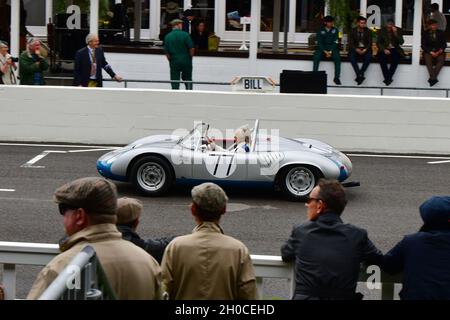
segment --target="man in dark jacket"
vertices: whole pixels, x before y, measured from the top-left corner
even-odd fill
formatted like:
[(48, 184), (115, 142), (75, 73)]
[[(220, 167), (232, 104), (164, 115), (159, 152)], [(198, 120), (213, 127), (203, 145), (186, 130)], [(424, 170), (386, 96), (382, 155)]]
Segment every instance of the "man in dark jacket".
[[(357, 27), (352, 29), (349, 38), (349, 56), (351, 63), (356, 75), (356, 81), (359, 86), (365, 79), (364, 75), (371, 61), (372, 57), (372, 36), (371, 32), (367, 27), (367, 18), (360, 16), (357, 20)], [(358, 63), (358, 58), (363, 59), (363, 64), (361, 68), (359, 68)]]
[[(404, 42), (401, 28), (395, 26), (393, 19), (388, 19), (385, 27), (381, 28), (377, 41), (378, 53), (378, 57), (384, 78), (384, 82), (388, 87), (393, 81), (393, 77), (400, 61), (400, 57), (404, 56), (404, 52), (401, 46)], [(388, 57), (392, 58), (390, 62), (391, 62), (388, 68)]]
[(439, 73), (445, 62), (445, 51), (447, 44), (446, 38), (444, 32), (438, 29), (438, 21), (431, 19), (429, 21), (429, 29), (425, 31), (422, 37), (422, 43), (423, 57), (428, 70), (430, 76), (428, 80), (430, 87), (435, 85), (438, 81), (437, 77)]
[(150, 239), (144, 240), (135, 232), (139, 223), (140, 218), (143, 207), (142, 203), (138, 199), (123, 197), (118, 199), (117, 208), (117, 228), (122, 234), (122, 238), (131, 242), (145, 250), (151, 255), (160, 263), (161, 263), (165, 248), (174, 237), (165, 237), (157, 239)]
[(433, 197), (423, 203), (420, 207), (420, 214), (424, 224), (419, 232), (406, 236), (392, 249), (385, 255), (382, 267), (383, 271), (393, 274), (403, 272), (402, 289), (400, 293), (400, 298), (406, 300), (426, 300), (433, 299), (446, 300), (450, 299), (450, 197)]
[(340, 217), (347, 203), (345, 192), (342, 186), (338, 181), (321, 179), (318, 185), (312, 191), (306, 204), (308, 221), (294, 228), (290, 237), (281, 249), (282, 260), (286, 262), (295, 261), (295, 273), (296, 287), (293, 299), (298, 300), (350, 300), (361, 299), (363, 295), (355, 293), (361, 262), (380, 265), (383, 255), (368, 238), (367, 231), (350, 224), (344, 224)]
[(116, 74), (106, 60), (102, 49), (99, 45), (99, 37), (95, 34), (87, 34), (86, 41), (87, 46), (77, 51), (75, 56), (74, 79), (74, 86), (91, 87), (102, 87), (103, 85), (102, 68), (115, 80), (119, 82), (123, 79)]

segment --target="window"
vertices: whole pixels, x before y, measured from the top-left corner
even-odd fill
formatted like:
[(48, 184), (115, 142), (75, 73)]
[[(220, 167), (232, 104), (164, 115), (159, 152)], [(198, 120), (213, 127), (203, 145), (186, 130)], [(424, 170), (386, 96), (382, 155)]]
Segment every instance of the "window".
[[(274, 9), (274, 1), (272, 0), (262, 0), (261, 3), (261, 20), (260, 31), (272, 32), (273, 31)], [(279, 31), (283, 31), (284, 29), (284, 15), (285, 1), (281, 0), (280, 17), (280, 26)]]
[(296, 32), (315, 32), (321, 27), (324, 14), (325, 0), (297, 0), (296, 9)]
[(191, 8), (196, 18), (200, 20), (205, 22), (206, 26), (209, 31), (214, 32), (214, 26), (215, 4), (215, 0), (192, 0), (192, 8)]
[(402, 28), (403, 34), (410, 35), (414, 34), (413, 33), (414, 11), (414, 0), (403, 0), (402, 15)]
[[(226, 0), (226, 31), (242, 31), (243, 27), (240, 23), (240, 17), (250, 16), (251, 10), (251, 0)], [(250, 30), (250, 26), (248, 25), (246, 30)]]
[(25, 17), (25, 21), (26, 25), (31, 26), (44, 26), (46, 25), (48, 21), (45, 21), (45, 0), (24, 0), (22, 4), (25, 10), (26, 14), (25, 16), (21, 16), (21, 19)]
[(183, 0), (161, 0), (161, 12), (160, 25), (160, 29), (162, 33), (167, 32), (171, 30), (170, 22), (174, 19), (181, 19), (183, 11)]
[[(102, 9), (102, 6), (100, 6), (100, 11), (99, 15), (100, 23), (103, 21), (107, 21), (107, 24), (112, 22), (110, 18), (114, 18), (115, 15), (125, 14), (125, 24), (129, 25), (131, 29), (134, 28), (135, 14), (135, 0), (122, 0), (122, 4), (116, 4), (114, 0), (110, 0), (107, 8)], [(141, 29), (149, 29), (150, 16), (149, 7), (149, 0), (141, 1)], [(118, 19), (114, 21), (122, 20)]]
[[(392, 19), (395, 20), (395, 7), (396, 1), (390, 0), (368, 0), (367, 2), (368, 8), (371, 6), (376, 6), (377, 8), (376, 12), (380, 12), (380, 21), (381, 26), (385, 25), (388, 19)], [(370, 16), (370, 12), (368, 12), (368, 17)], [(376, 14), (378, 13), (373, 13)], [(377, 20), (379, 19), (374, 19)]]

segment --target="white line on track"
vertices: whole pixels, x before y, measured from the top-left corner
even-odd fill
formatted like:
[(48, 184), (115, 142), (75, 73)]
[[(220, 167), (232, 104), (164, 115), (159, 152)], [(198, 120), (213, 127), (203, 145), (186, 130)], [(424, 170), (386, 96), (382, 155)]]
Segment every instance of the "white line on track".
[(72, 145), (44, 144), (37, 144), (17, 143), (0, 143), (0, 146), (14, 146), (35, 147), (51, 147), (72, 148), (99, 148), (118, 149), (122, 147), (103, 146), (91, 145)]
[(15, 192), (15, 189), (0, 189), (0, 192)]
[(43, 151), (42, 153), (36, 156), (24, 164), (20, 166), (26, 168), (46, 168), (43, 166), (34, 166), (35, 163), (42, 159), (50, 153), (47, 151)]
[(117, 149), (115, 148), (104, 148), (100, 149), (93, 149), (77, 150), (72, 150), (66, 151), (69, 153), (80, 153), (87, 152), (104, 151), (109, 151)]
[(378, 154), (356, 154), (348, 153), (345, 155), (353, 157), (363, 157), (382, 158), (396, 158), (415, 159), (441, 159), (450, 160), (450, 157), (438, 156), (412, 156), (404, 155)]
[(442, 161), (433, 161), (427, 163), (429, 164), (437, 164), (450, 163), (450, 160), (444, 160)]

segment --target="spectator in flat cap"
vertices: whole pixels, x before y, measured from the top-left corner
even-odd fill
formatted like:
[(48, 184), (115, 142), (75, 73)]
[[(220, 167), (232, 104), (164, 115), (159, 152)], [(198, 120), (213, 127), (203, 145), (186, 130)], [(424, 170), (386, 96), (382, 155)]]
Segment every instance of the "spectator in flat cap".
[(197, 225), (191, 234), (175, 238), (167, 247), (164, 255), (162, 265), (164, 290), (169, 294), (169, 299), (182, 300), (214, 299), (231, 300), (257, 299), (256, 281), (252, 263), (247, 247), (239, 241), (224, 234), (219, 222), (226, 209), (227, 197), (224, 191), (214, 183), (205, 183), (192, 188), (192, 197), (191, 212)]
[(196, 19), (193, 10), (189, 9), (183, 12), (183, 31), (187, 32), (190, 36), (195, 31)]
[(62, 216), (65, 230), (68, 237), (60, 246), (61, 253), (49, 262), (39, 274), (28, 295), (28, 299), (38, 299), (51, 283), (64, 269), (71, 260), (87, 245), (93, 246), (100, 263), (115, 294), (118, 299), (158, 299), (162, 297), (161, 284), (161, 271), (159, 265), (154, 258), (149, 255), (143, 250), (128, 241), (123, 240), (121, 234), (116, 228), (117, 192), (114, 184), (102, 178), (89, 177), (75, 180), (64, 185), (57, 189), (54, 194), (54, 200), (58, 205), (59, 211)]
[[(192, 81), (192, 73), (193, 67), (192, 60), (195, 50), (194, 45), (190, 36), (188, 33), (182, 30), (183, 25), (183, 21), (179, 19), (176, 19), (171, 22), (172, 27), (172, 31), (164, 37), (164, 49), (166, 53), (166, 56), (169, 62), (170, 72), (170, 79), (173, 81), (179, 81), (181, 79), (185, 81)], [(178, 90), (180, 86), (180, 82), (172, 82), (171, 85), (172, 89)], [(192, 83), (185, 83), (186, 90), (192, 90), (193, 88)]]
[(421, 205), (419, 209), (421, 217), (424, 223), (419, 232), (405, 236), (398, 244), (385, 255), (382, 267), (384, 271), (392, 274), (403, 273), (402, 280), (402, 289), (400, 293), (400, 298), (404, 300), (450, 300), (450, 294), (450, 197), (446, 196), (435, 196), (427, 200)]
[(139, 224), (143, 206), (142, 202), (133, 198), (122, 197), (117, 200), (117, 228), (122, 234), (123, 239), (131, 242), (140, 247), (155, 258), (160, 263), (161, 263), (164, 251), (168, 243), (175, 237), (165, 237), (154, 239), (143, 239), (138, 235), (136, 231)]

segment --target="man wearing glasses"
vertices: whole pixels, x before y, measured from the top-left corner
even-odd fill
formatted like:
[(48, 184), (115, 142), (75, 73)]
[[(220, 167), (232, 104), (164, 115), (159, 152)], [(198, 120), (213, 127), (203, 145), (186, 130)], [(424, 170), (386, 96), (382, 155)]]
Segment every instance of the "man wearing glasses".
[(321, 179), (318, 184), (312, 191), (305, 205), (307, 209), (307, 217), (309, 221), (294, 227), (290, 237), (282, 247), (281, 252), (283, 261), (288, 262), (295, 261), (295, 271), (296, 287), (293, 300), (353, 300), (362, 299), (362, 294), (355, 292), (360, 268), (360, 262), (379, 265), (382, 261), (382, 254), (368, 238), (367, 231), (350, 224), (344, 224), (340, 217), (347, 203), (345, 192), (342, 186), (338, 181)]
[(27, 298), (36, 299), (40, 297), (45, 290), (56, 278), (76, 255), (87, 245), (91, 245), (94, 249), (117, 299), (158, 299), (162, 297), (160, 282), (161, 271), (157, 261), (143, 250), (132, 243), (122, 239), (122, 234), (116, 229), (117, 193), (115, 185), (103, 178), (90, 177), (79, 179), (68, 183), (57, 189), (54, 194), (54, 199), (58, 205), (60, 213), (63, 217), (63, 223), (65, 231), (68, 237), (60, 245), (61, 253), (48, 263), (39, 274)]

